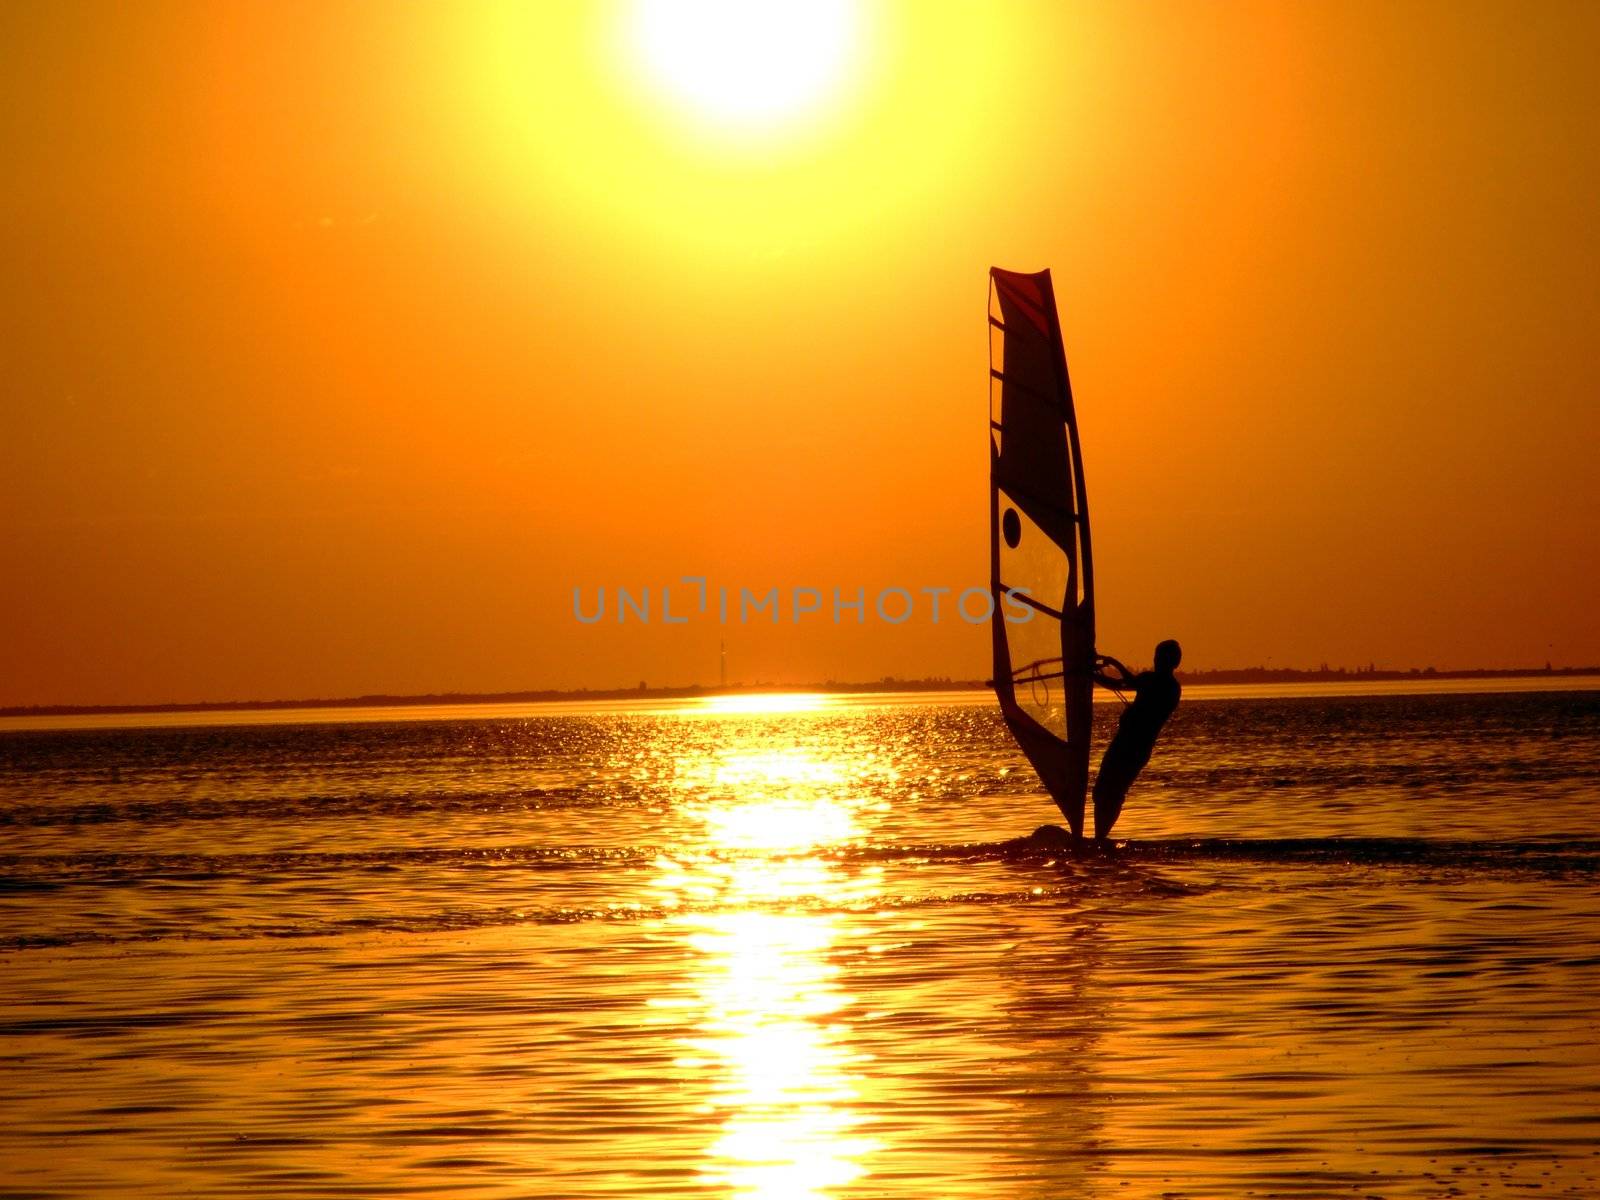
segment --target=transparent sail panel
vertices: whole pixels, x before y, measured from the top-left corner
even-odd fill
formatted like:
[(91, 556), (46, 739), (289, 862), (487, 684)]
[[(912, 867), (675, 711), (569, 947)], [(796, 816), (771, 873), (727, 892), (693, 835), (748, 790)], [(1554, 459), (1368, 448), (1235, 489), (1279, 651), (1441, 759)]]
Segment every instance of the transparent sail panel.
[(1015, 702), (1020, 710), (1064, 742), (1068, 733), (1061, 658), (1061, 626), (1058, 620), (1036, 612), (1028, 623), (1008, 624), (1007, 637), (1013, 662), (1012, 677)]
[[(1057, 737), (1067, 737), (1062, 691), (1062, 647), (1059, 614), (1071, 572), (1067, 556), (1002, 490), (999, 502), (999, 528), (995, 531), (999, 549), (1000, 605), (1017, 705)], [(1013, 590), (1052, 611), (1046, 612), (1007, 592)]]
[(1031, 598), (1059, 614), (1068, 598), (1069, 587), (1072, 583), (1072, 564), (1068, 551), (1054, 541), (1002, 487), (999, 493), (999, 527), (995, 532), (999, 548), (1000, 580), (1003, 588), (1025, 590)]

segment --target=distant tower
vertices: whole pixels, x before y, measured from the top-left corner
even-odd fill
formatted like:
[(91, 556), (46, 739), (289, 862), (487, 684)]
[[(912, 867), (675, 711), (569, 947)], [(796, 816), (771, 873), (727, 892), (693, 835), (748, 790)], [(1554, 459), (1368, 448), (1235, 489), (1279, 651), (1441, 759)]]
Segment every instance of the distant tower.
[(725, 639), (719, 643), (720, 648), (719, 652), (720, 658), (720, 687), (726, 688), (727, 684), (726, 659), (726, 648)]

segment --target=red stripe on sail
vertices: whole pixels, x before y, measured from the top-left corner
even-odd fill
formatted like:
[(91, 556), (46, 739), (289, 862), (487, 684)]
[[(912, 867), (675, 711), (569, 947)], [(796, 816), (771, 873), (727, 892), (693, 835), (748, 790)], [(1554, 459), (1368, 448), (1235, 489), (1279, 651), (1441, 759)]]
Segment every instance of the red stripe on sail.
[(991, 270), (991, 274), (999, 291), (1043, 333), (1048, 334), (1050, 330), (1043, 289), (1039, 281), (1041, 277), (1007, 272), (996, 268)]

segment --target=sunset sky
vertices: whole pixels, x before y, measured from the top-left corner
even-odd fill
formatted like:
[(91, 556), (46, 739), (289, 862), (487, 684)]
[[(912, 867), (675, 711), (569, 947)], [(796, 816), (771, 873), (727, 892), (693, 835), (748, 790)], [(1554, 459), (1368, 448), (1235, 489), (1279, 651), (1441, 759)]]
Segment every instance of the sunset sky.
[[(1181, 638), (1188, 667), (1362, 665), (1461, 667), (1599, 663), (1600, 377), (1600, 5), (1438, 3), (1236, 4), (864, 3), (749, 18), (642, 4), (11, 4), (0, 7), (1, 252), (0, 704), (121, 703), (715, 682), (725, 640), (730, 682), (987, 675), (988, 631), (951, 616), (888, 625), (869, 610), (879, 589), (983, 586), (987, 568), (987, 267), (1053, 271), (1077, 399), (1096, 558), (1100, 649), (1141, 664), (1158, 637)], [(824, 611), (798, 621), (577, 622), (572, 590), (675, 586), (674, 609), (695, 597), (685, 574), (733, 589), (818, 588)], [(832, 624), (832, 588), (868, 594), (867, 621)]]

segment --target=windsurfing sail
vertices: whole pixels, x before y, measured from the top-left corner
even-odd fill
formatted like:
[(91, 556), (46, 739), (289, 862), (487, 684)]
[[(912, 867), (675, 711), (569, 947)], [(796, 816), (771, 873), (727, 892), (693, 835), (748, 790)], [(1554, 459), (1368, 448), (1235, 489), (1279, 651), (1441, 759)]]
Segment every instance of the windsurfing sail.
[(1078, 429), (1050, 273), (1018, 274), (992, 267), (989, 308), (991, 485), (990, 494), (993, 681), (1006, 723), (1076, 835), (1082, 834), (1089, 762), (1094, 649), (1093, 577), (1089, 526)]

